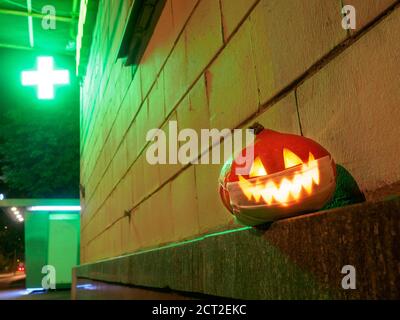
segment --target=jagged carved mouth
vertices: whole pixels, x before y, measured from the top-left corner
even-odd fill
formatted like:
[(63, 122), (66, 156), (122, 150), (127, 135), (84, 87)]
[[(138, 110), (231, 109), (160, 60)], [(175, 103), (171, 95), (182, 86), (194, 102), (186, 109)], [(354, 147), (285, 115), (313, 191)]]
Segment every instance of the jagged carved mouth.
[(268, 175), (266, 168), (264, 167), (260, 158), (255, 158), (249, 174), (249, 179), (239, 176), (239, 181), (231, 184), (228, 188), (236, 194), (240, 191), (242, 195), (237, 198), (242, 198), (240, 202), (244, 202), (256, 204), (287, 206), (313, 194), (321, 182), (320, 164), (321, 160), (325, 164), (331, 164), (331, 160), (329, 156), (316, 160), (313, 154), (309, 152), (309, 158), (307, 163), (303, 162), (297, 155), (288, 149), (283, 149), (283, 156), (286, 169), (278, 173)]

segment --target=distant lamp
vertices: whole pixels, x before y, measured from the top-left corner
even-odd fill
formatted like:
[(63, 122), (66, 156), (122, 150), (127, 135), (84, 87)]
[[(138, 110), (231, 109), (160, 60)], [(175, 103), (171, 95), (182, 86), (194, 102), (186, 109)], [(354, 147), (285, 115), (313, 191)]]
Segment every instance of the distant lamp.
[(22, 85), (25, 86), (37, 86), (37, 95), (38, 99), (43, 100), (49, 100), (54, 99), (54, 85), (68, 85), (70, 82), (69, 70), (54, 70), (54, 61), (53, 57), (38, 57), (37, 62), (37, 71), (23, 71), (21, 75)]

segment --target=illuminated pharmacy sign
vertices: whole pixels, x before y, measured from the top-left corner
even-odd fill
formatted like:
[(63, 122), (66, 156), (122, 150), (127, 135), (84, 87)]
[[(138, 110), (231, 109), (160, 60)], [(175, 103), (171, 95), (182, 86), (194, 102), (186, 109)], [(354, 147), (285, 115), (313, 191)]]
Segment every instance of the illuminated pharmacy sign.
[(67, 85), (70, 83), (69, 70), (54, 70), (54, 61), (53, 57), (38, 57), (37, 62), (37, 71), (26, 71), (22, 72), (22, 86), (37, 86), (37, 95), (38, 99), (43, 100), (49, 100), (54, 99), (54, 85)]

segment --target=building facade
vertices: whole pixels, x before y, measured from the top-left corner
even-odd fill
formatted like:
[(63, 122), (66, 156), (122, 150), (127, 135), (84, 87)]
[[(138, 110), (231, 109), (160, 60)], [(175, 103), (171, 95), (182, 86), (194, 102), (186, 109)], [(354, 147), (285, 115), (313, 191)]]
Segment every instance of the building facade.
[[(391, 286), (398, 261), (393, 243), (399, 229), (394, 213), (400, 206), (398, 200), (379, 202), (400, 189), (400, 163), (396, 155), (399, 151), (400, 93), (399, 53), (400, 49), (400, 6), (397, 0), (167, 0), (162, 5), (138, 63), (128, 64), (126, 57), (118, 58), (135, 8), (133, 0), (100, 0), (97, 9), (87, 9), (95, 18), (87, 32), (91, 40), (86, 60), (81, 56), (86, 71), (82, 72), (81, 102), (81, 266), (74, 271), (78, 281), (88, 280), (209, 295), (240, 298), (364, 298), (399, 297), (399, 289)], [(337, 162), (345, 167), (355, 178), (368, 201), (360, 207), (336, 210), (332, 213), (278, 222), (261, 234), (238, 225), (219, 199), (218, 178), (222, 165), (152, 165), (145, 159), (150, 142), (146, 141), (146, 133), (155, 127), (167, 131), (170, 121), (177, 121), (178, 129), (247, 128), (255, 122), (274, 130), (301, 135), (314, 139), (329, 150)], [(359, 268), (360, 282), (358, 290), (341, 291), (342, 265), (363, 264)], [(343, 6), (349, 4), (356, 9), (356, 29), (344, 29)], [(369, 280), (372, 274), (377, 275), (374, 281), (387, 283), (387, 290), (377, 289)], [(349, 253), (361, 240), (366, 243), (358, 257)], [(391, 229), (393, 238), (383, 237)], [(384, 264), (385, 274), (379, 272)]]

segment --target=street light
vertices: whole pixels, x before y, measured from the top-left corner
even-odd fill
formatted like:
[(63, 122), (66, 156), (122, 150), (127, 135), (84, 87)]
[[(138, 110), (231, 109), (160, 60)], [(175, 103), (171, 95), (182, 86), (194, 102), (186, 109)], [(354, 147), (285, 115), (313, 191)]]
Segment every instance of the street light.
[(23, 222), (24, 220), (24, 219), (21, 213), (18, 209), (19, 208), (13, 207), (12, 206), (11, 210), (13, 213), (15, 217), (18, 222)]

